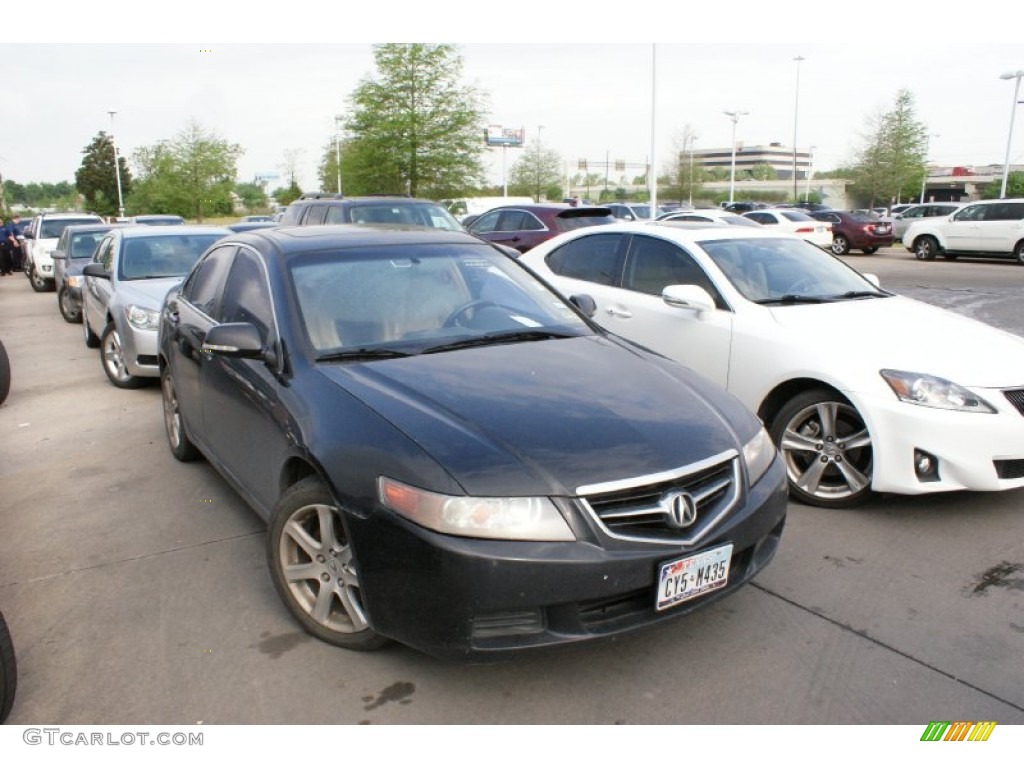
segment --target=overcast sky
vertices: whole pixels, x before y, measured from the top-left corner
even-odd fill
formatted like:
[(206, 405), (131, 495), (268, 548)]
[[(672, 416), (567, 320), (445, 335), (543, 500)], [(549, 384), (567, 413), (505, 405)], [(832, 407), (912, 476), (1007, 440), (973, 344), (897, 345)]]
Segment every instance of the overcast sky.
[[(455, 42), (464, 61), (463, 80), (487, 95), (488, 123), (525, 128), (528, 142), (541, 135), (542, 145), (558, 151), (574, 173), (579, 158), (602, 164), (606, 157), (641, 166), (653, 152), (661, 169), (687, 124), (697, 133), (696, 147), (729, 147), (733, 125), (724, 110), (749, 112), (737, 124), (736, 140), (748, 144), (781, 143), (813, 148), (815, 169), (831, 169), (853, 158), (869, 116), (891, 108), (899, 88), (912, 92), (918, 117), (932, 133), (930, 159), (941, 166), (1003, 163), (1015, 84), (998, 76), (1024, 67), (1019, 23), (1009, 23), (1009, 5), (982, 0), (957, 9), (957, 19), (946, 21), (938, 5), (924, 21), (921, 6), (894, 10), (875, 0), (842, 5), (737, 0), (696, 11), (680, 0), (646, 20), (640, 4), (473, 3), (461, 1), (424, 5), (309, 1), (294, 5), (275, 3), (273, 16), (211, 8), (191, 1), (176, 3), (168, 18), (146, 18), (141, 4), (107, 5), (107, 13), (67, 5), (44, 24), (23, 26), (25, 45), (5, 45), (2, 67), (6, 98), (0, 121), (0, 174), (17, 182), (73, 180), (83, 149), (99, 130), (113, 131), (122, 155), (174, 135), (192, 118), (246, 150), (239, 163), (239, 180), (282, 171), (286, 150), (300, 150), (299, 181), (304, 190), (318, 188), (317, 163), (358, 81), (374, 73), (372, 43), (394, 41)], [(1018, 125), (1010, 162), (1024, 163), (1024, 126)], [(491, 150), (491, 182), (501, 183), (501, 150)], [(801, 56), (797, 110), (797, 56)], [(520, 153), (508, 150), (509, 167)]]

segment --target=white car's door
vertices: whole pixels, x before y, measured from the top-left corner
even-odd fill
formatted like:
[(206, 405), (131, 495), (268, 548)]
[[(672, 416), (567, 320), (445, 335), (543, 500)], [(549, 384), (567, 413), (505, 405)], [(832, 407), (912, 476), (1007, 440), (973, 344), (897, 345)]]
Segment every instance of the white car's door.
[(955, 214), (943, 227), (946, 240), (946, 249), (954, 251), (976, 251), (983, 250), (983, 219), (985, 215), (985, 205), (970, 205)]
[(1024, 234), (1024, 203), (1018, 202), (1001, 202), (986, 206), (984, 219), (981, 223), (981, 232), (982, 240), (979, 250), (990, 253), (1008, 254), (1013, 252), (1015, 246)]

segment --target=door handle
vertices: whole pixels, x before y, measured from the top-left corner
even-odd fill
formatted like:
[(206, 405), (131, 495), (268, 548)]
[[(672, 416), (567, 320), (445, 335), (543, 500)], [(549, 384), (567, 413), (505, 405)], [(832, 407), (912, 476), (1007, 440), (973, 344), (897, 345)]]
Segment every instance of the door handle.
[(626, 310), (619, 309), (613, 308), (607, 308), (606, 311), (608, 315), (624, 319), (628, 319), (632, 317), (632, 313)]

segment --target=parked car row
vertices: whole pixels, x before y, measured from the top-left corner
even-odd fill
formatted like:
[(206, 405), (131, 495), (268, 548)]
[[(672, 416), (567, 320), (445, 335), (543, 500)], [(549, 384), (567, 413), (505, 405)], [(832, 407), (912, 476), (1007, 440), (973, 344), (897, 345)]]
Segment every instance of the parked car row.
[(951, 260), (964, 256), (1010, 257), (1024, 266), (1024, 199), (1000, 199), (980, 201), (963, 205), (950, 214), (921, 219), (910, 224), (902, 238), (902, 244), (920, 260), (931, 260), (940, 255)]

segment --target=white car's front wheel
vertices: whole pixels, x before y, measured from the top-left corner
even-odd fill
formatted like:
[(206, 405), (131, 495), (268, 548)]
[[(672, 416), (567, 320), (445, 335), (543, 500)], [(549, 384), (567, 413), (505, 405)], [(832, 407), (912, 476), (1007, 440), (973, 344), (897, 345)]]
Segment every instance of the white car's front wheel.
[(871, 438), (861, 416), (851, 403), (837, 393), (824, 389), (816, 389), (797, 394), (783, 407), (772, 422), (771, 435), (779, 449), (785, 463), (791, 496), (802, 503), (824, 507), (849, 507), (864, 502), (871, 494), (873, 455)]

